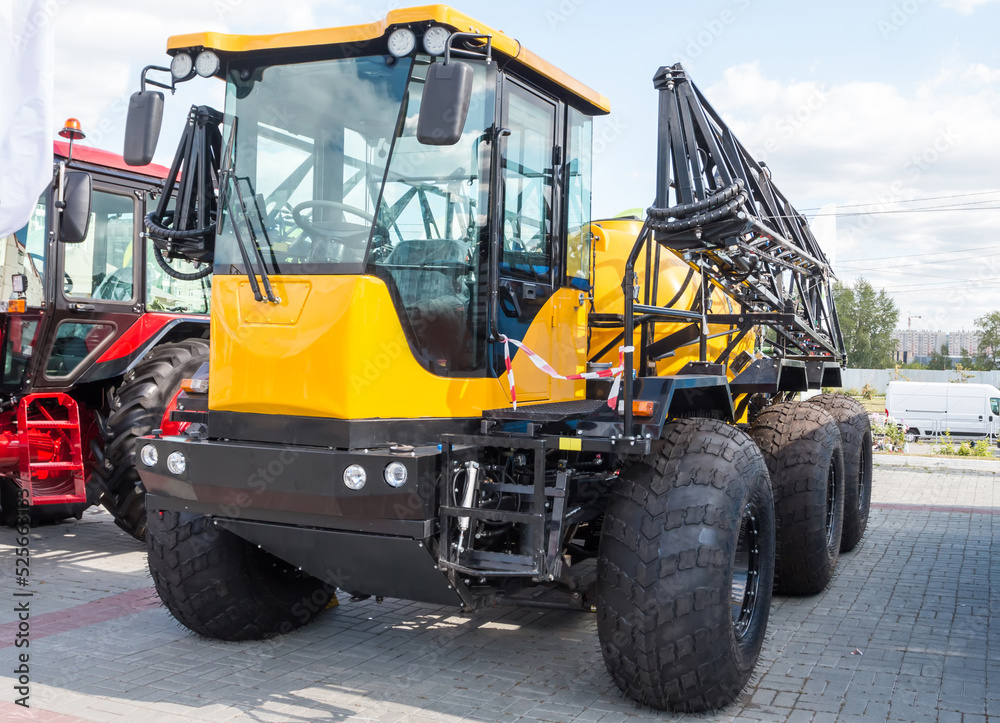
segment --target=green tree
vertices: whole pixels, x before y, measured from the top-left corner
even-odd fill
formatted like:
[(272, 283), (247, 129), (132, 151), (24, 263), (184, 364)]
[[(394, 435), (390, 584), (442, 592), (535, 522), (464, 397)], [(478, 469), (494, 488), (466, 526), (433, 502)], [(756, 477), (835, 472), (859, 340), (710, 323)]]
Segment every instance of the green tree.
[(850, 286), (838, 282), (834, 287), (834, 298), (848, 356), (848, 366), (855, 368), (888, 368), (892, 366), (896, 342), (891, 336), (900, 316), (897, 305), (884, 289), (877, 290), (862, 276)]
[(975, 362), (968, 350), (963, 347), (960, 350), (960, 359), (959, 363), (963, 368), (968, 370), (972, 369), (976, 369)]
[(926, 367), (931, 370), (947, 370), (951, 368), (951, 361), (947, 344), (942, 344), (939, 351), (933, 351)]
[(1000, 367), (1000, 311), (994, 311), (979, 317), (975, 321), (979, 337), (978, 353), (975, 359), (977, 368), (985, 370), (992, 370)]

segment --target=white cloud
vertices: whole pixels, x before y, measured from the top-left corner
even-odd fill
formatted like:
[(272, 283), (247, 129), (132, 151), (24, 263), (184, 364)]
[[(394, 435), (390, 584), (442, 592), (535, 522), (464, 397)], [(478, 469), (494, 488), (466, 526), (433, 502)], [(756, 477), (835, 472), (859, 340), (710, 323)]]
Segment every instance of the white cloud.
[[(758, 158), (767, 160), (779, 189), (799, 208), (817, 207), (833, 201), (846, 206), (879, 203), (876, 207), (839, 209), (842, 214), (872, 210), (887, 211), (965, 203), (967, 209), (1000, 205), (1000, 193), (908, 204), (892, 203), (901, 200), (975, 193), (1000, 187), (995, 171), (1000, 163), (1000, 70), (980, 64), (957, 68), (945, 68), (907, 92), (886, 84), (867, 81), (825, 86), (812, 82), (781, 83), (764, 75), (755, 63), (730, 67), (719, 82), (704, 92), (746, 147)], [(948, 328), (969, 327), (976, 316), (1000, 307), (1000, 289), (994, 281), (1000, 274), (1000, 210), (966, 210), (957, 212), (895, 213), (838, 216), (838, 274), (849, 282), (861, 272), (876, 284), (896, 292), (901, 310), (921, 314), (925, 326)], [(909, 256), (993, 245), (997, 249), (990, 253), (917, 257), (923, 264), (898, 268)], [(859, 259), (888, 256), (895, 259), (858, 263)]]
[(953, 10), (963, 15), (968, 15), (974, 12), (978, 7), (999, 1), (997, 0), (934, 0), (940, 5), (948, 9)]

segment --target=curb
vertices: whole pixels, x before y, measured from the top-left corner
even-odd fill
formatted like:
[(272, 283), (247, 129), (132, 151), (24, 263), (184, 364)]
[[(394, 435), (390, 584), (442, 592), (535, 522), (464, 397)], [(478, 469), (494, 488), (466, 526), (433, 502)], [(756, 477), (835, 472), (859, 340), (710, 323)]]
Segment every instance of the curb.
[(873, 465), (879, 467), (899, 467), (921, 469), (937, 469), (968, 472), (981, 472), (990, 473), (995, 475), (1000, 474), (1000, 462), (981, 459), (968, 459), (938, 458), (925, 456), (873, 454)]

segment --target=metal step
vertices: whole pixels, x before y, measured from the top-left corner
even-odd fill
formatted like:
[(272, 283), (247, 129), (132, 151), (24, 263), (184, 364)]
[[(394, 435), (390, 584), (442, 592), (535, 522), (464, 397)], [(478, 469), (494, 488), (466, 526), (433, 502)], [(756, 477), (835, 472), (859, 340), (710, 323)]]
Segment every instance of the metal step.
[(483, 411), (483, 417), (487, 419), (507, 421), (556, 422), (585, 417), (597, 411), (603, 406), (607, 405), (606, 400), (599, 400), (586, 399), (531, 405), (520, 405), (517, 409), (506, 408), (487, 410)]

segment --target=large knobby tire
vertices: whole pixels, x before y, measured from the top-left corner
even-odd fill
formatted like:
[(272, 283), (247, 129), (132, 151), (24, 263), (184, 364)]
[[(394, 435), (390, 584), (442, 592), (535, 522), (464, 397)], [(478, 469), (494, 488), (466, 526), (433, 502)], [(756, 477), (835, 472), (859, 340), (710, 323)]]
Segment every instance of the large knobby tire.
[(656, 708), (683, 711), (711, 710), (731, 703), (746, 685), (758, 660), (766, 628), (772, 593), (775, 530), (772, 496), (765, 462), (753, 441), (737, 428), (709, 418), (673, 420), (665, 428), (660, 452), (623, 470), (612, 492), (604, 520), (598, 559), (597, 598), (598, 630), (604, 662), (616, 684), (630, 697)]
[(182, 380), (191, 377), (209, 357), (209, 343), (206, 339), (193, 338), (176, 342), (161, 344), (148, 353), (125, 377), (113, 395), (111, 413), (108, 418), (104, 468), (102, 472), (104, 493), (100, 501), (113, 516), (117, 525), (141, 541), (145, 538), (146, 528), (145, 492), (135, 465), (135, 440), (160, 427), (167, 406), (178, 391)]
[(837, 423), (831, 415), (817, 407), (803, 403), (788, 402), (774, 405), (761, 412), (750, 430), (750, 436), (757, 442), (766, 461), (773, 489), (775, 517), (777, 522), (775, 580), (775, 591), (789, 595), (810, 595), (822, 591), (831, 580), (839, 554), (842, 534), (844, 501), (844, 459), (842, 442)]
[(872, 486), (872, 434), (870, 421), (866, 410), (860, 402), (844, 394), (824, 394), (808, 399), (807, 403), (824, 409), (837, 421), (843, 442), (845, 479), (843, 530), (840, 551), (845, 552), (852, 550), (861, 540), (865, 532), (869, 517)]
[(213, 524), (210, 517), (161, 510), (150, 516), (147, 531), (148, 564), (158, 595), (173, 616), (187, 628), (203, 636), (228, 641), (257, 640), (287, 633), (309, 622), (329, 604), (335, 588), (309, 576), (236, 535)]

